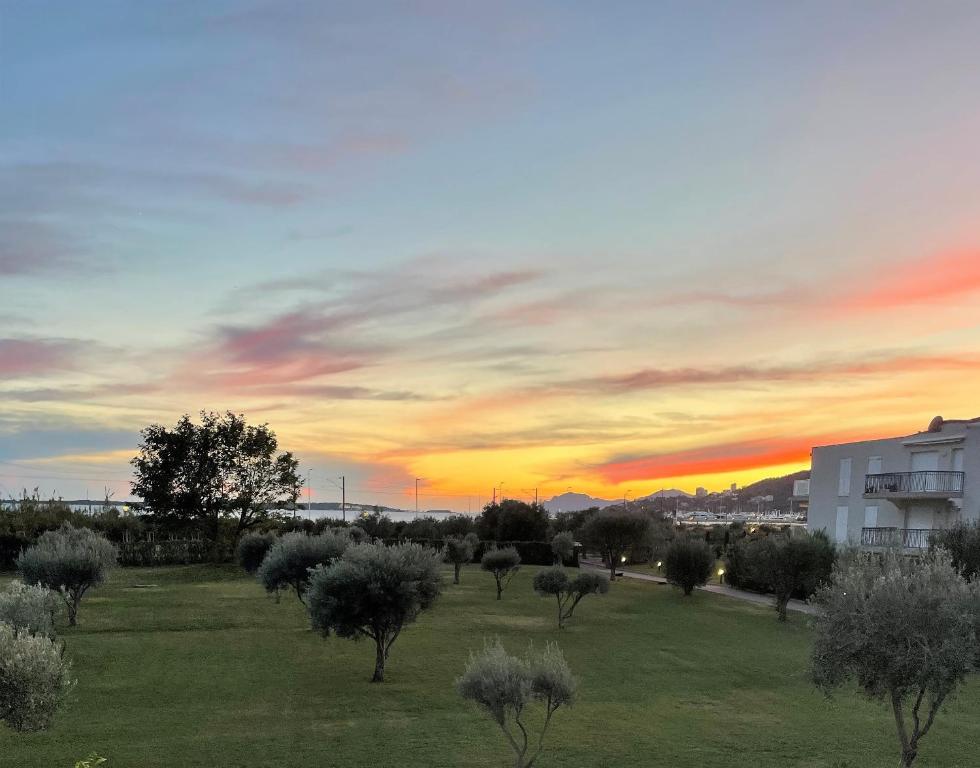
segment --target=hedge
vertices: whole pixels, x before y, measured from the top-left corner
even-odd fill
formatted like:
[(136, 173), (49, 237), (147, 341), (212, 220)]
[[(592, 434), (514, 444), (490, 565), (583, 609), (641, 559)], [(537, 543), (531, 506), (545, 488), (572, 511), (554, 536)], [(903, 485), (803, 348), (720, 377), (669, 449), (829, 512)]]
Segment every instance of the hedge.
[[(481, 541), (474, 549), (474, 555), (473, 562), (477, 563), (481, 561), (483, 554), (490, 548), (514, 547), (520, 555), (522, 564), (531, 565), (554, 565), (554, 555), (549, 542), (518, 541)], [(442, 540), (424, 539), (384, 539), (386, 544), (398, 543), (408, 541), (441, 550), (443, 544)], [(579, 567), (579, 561), (580, 547), (576, 547), (571, 558), (562, 562), (565, 567)]]
[(204, 539), (175, 539), (173, 540), (147, 541), (131, 541), (119, 545), (119, 564), (123, 566), (153, 566), (206, 563), (212, 561), (212, 542)]

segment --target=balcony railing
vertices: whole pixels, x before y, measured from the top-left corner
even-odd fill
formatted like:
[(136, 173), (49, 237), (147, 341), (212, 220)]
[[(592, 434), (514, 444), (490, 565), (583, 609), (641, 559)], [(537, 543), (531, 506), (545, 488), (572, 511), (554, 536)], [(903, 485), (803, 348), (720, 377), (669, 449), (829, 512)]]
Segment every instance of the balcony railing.
[(865, 547), (882, 548), (927, 549), (929, 544), (929, 538), (933, 529), (904, 529), (892, 527), (873, 527), (871, 528), (862, 528), (861, 545)]
[(916, 471), (914, 472), (897, 472), (866, 475), (864, 494), (872, 497), (931, 496), (942, 497), (963, 496), (965, 472), (943, 471)]

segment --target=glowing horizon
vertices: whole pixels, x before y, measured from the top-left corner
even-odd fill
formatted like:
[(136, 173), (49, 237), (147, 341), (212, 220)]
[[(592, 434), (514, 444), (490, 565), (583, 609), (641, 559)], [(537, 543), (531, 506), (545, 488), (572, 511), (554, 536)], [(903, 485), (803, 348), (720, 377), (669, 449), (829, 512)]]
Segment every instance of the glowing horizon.
[(980, 194), (980, 68), (962, 65), (977, 58), (980, 9), (757, 3), (739, 6), (625, 3), (616, 15), (585, 5), (550, 9), (519, 4), (421, 3), (375, 7), (219, 1), (206, 7), (94, 6), (47, 14), (27, 3), (5, 9), (0, 48), (7, 111), (0, 136), (0, 496), (37, 486), (44, 495), (128, 497), (129, 466), (142, 427), (203, 410), (232, 410), (269, 425), (312, 473), (313, 501), (339, 501), (336, 477), (347, 476), (348, 500), (414, 509), (415, 478), (424, 478), (419, 506), (475, 511), (502, 481), (505, 496), (549, 498), (569, 490), (607, 499), (644, 496), (664, 488), (719, 490), (807, 468), (813, 445), (914, 433), (936, 416), (980, 417)]

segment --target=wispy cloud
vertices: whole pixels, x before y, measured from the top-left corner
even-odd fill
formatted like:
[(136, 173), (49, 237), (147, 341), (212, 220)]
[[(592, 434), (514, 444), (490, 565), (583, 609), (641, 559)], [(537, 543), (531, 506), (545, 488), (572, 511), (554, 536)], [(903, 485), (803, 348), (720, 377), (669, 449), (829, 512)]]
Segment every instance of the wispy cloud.
[(69, 370), (77, 366), (84, 344), (75, 340), (56, 339), (0, 338), (0, 376), (13, 378), (42, 376), (56, 372)]

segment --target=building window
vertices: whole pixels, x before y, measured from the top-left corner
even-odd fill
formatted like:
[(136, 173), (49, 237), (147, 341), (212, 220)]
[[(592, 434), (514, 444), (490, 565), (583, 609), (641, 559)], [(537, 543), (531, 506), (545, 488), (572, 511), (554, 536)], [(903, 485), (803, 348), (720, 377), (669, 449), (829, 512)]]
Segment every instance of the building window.
[(882, 457), (878, 456), (871, 456), (868, 461), (868, 469), (867, 474), (870, 475), (882, 474)]
[(879, 508), (876, 506), (867, 506), (865, 509), (864, 528), (872, 528), (877, 527), (877, 521)]
[(852, 464), (852, 458), (844, 458), (840, 460), (839, 477), (839, 483), (838, 496), (850, 496), (850, 487)]
[(838, 543), (846, 543), (848, 539), (848, 520), (849, 506), (838, 506), (836, 516), (835, 539)]

